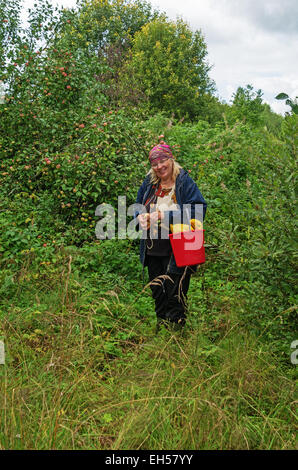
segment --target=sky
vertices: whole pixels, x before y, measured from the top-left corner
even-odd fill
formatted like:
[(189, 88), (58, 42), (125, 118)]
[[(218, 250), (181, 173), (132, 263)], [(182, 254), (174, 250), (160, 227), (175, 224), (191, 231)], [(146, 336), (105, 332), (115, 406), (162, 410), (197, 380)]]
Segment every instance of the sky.
[[(201, 30), (207, 44), (208, 56), (207, 60), (211, 66), (210, 76), (215, 82), (217, 90), (216, 95), (225, 102), (230, 103), (233, 95), (239, 86), (245, 87), (249, 83), (256, 90), (261, 89), (263, 93), (263, 100), (268, 103), (274, 111), (281, 114), (291, 109), (282, 101), (278, 101), (273, 98), (281, 92), (286, 92), (293, 100), (298, 94), (298, 0), (148, 0), (158, 10), (165, 12), (170, 19), (174, 20), (179, 16), (183, 18), (193, 31)], [(74, 7), (77, 0), (48, 0), (55, 4), (66, 7)], [(23, 0), (25, 8), (32, 7), (37, 0)]]

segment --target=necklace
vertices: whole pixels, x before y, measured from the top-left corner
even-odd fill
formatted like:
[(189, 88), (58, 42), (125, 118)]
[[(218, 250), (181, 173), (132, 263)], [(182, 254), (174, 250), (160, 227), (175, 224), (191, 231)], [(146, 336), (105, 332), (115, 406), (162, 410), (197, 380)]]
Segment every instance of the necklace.
[(169, 194), (173, 189), (173, 187), (167, 188), (162, 187), (160, 186), (156, 192), (157, 193), (155, 193), (157, 197), (163, 197)]

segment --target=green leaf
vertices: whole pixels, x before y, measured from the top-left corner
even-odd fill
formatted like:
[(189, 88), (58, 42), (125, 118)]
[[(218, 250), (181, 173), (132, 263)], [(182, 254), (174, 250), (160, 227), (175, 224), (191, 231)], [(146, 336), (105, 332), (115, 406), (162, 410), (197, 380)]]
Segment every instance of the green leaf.
[(284, 100), (290, 97), (288, 95), (284, 93), (281, 93), (279, 94), (275, 97), (275, 99), (280, 100)]

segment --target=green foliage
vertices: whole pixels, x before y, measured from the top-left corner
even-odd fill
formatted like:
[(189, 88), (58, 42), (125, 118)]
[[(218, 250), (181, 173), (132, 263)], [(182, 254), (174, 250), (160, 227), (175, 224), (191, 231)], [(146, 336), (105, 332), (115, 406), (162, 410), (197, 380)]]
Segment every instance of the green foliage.
[(176, 22), (170, 22), (165, 18), (158, 18), (142, 27), (140, 31), (135, 34), (131, 51), (131, 56), (124, 69), (125, 73), (137, 80), (139, 86), (148, 98), (149, 109), (156, 111), (165, 110), (169, 113), (173, 113), (178, 117), (188, 116), (193, 117), (199, 114), (204, 103), (204, 94), (212, 90), (213, 85), (208, 75), (210, 68), (206, 62), (207, 48), (202, 35), (199, 31), (193, 33), (187, 24), (180, 19)]
[(248, 85), (244, 88), (239, 86), (236, 92), (233, 96), (233, 105), (231, 109), (231, 112), (235, 119), (243, 120), (255, 126), (259, 126), (263, 123), (262, 116), (263, 107), (262, 102), (262, 94), (263, 94), (261, 90), (254, 91), (252, 85)]
[(263, 104), (262, 120), (264, 123), (266, 128), (269, 132), (277, 137), (281, 137), (281, 129), (283, 121), (283, 117), (280, 115), (273, 112), (270, 107), (267, 103)]
[[(21, 24), (20, 14), (21, 4), (21, 0), (0, 0), (0, 58), (1, 56), (0, 65), (0, 76), (5, 72), (9, 62), (11, 62), (14, 55), (14, 47), (18, 44), (20, 40), (19, 35)], [(10, 68), (11, 75), (13, 75), (13, 64)]]
[(72, 16), (69, 27), (61, 36), (62, 42), (67, 41), (70, 46), (82, 50), (88, 50), (89, 54), (97, 53), (102, 54), (108, 45), (117, 43), (120, 41), (131, 41), (136, 32), (140, 30), (142, 26), (158, 16), (158, 12), (154, 10), (149, 2), (136, 0), (80, 0), (78, 13)]
[[(29, 198), (37, 205), (47, 197), (49, 210), (57, 220), (58, 227), (60, 222), (72, 229), (71, 243), (80, 243), (85, 240), (90, 240), (94, 238), (95, 219), (94, 215), (96, 207), (103, 202), (107, 202), (117, 208), (118, 195), (126, 194), (128, 205), (133, 203), (135, 198), (135, 187), (139, 185), (143, 178), (144, 167), (141, 163), (148, 151), (143, 124), (137, 120), (133, 121), (129, 120), (122, 111), (115, 111), (103, 112), (101, 108), (96, 107), (90, 115), (86, 116), (80, 124), (76, 123), (72, 131), (74, 137), (73, 142), (62, 151), (53, 153), (48, 149), (43, 153), (35, 148), (30, 153), (22, 151), (14, 158), (6, 158), (0, 165), (4, 188), (10, 191), (13, 186), (13, 199)], [(130, 175), (130, 182), (125, 176), (128, 171)], [(44, 228), (46, 222), (39, 221)]]
[(79, 57), (84, 56), (94, 60), (97, 65), (101, 64), (101, 70), (96, 70), (96, 67), (90, 67), (92, 75), (101, 87), (105, 98), (111, 106), (117, 106), (134, 105), (143, 97), (138, 90), (135, 90), (135, 83), (130, 80), (124, 83), (119, 78), (121, 69), (130, 49), (134, 35), (148, 22), (158, 17), (158, 12), (152, 10), (152, 6), (146, 1), (109, 0), (95, 1), (80, 1), (80, 7), (77, 13), (69, 20), (69, 26), (56, 37), (56, 46), (77, 51)]
[(289, 105), (290, 106), (293, 113), (297, 115), (298, 113), (298, 107), (297, 100), (298, 97), (296, 97), (296, 100), (293, 101), (293, 100), (289, 98), (289, 96), (285, 93), (279, 93), (275, 98), (275, 99), (280, 100), (285, 100), (287, 105)]

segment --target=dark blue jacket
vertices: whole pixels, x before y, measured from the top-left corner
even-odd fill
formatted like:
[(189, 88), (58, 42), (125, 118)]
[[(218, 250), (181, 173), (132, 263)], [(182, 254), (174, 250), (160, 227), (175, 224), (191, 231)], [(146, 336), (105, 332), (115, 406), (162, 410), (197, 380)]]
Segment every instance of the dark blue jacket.
[[(179, 174), (176, 179), (175, 186), (175, 191), (177, 203), (180, 208), (180, 213), (182, 213), (183, 205), (188, 204), (190, 208), (189, 218), (203, 218), (204, 221), (207, 205), (207, 204), (198, 188), (196, 184), (185, 170), (181, 169)], [(150, 181), (150, 177), (148, 174), (138, 191), (136, 203), (144, 205), (152, 189), (152, 184)], [(167, 272), (180, 274), (184, 272), (184, 267), (177, 267), (173, 254), (172, 253)], [(146, 239), (140, 239), (140, 260), (144, 268), (147, 264), (146, 255)], [(195, 212), (195, 205), (200, 203), (201, 213), (201, 217), (198, 216), (198, 212)], [(172, 223), (174, 215), (176, 211), (169, 211), (169, 223)], [(196, 271), (197, 265), (190, 266), (194, 272)], [(140, 212), (135, 212), (135, 217), (137, 217)]]

